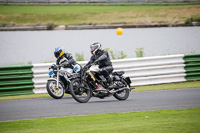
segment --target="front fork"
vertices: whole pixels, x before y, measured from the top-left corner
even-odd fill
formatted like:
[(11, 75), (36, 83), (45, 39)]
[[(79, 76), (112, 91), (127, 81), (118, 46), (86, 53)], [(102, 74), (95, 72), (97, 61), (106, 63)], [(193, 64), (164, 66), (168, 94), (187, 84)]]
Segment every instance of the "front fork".
[(59, 87), (59, 68), (57, 66), (57, 80), (56, 89), (60, 88)]

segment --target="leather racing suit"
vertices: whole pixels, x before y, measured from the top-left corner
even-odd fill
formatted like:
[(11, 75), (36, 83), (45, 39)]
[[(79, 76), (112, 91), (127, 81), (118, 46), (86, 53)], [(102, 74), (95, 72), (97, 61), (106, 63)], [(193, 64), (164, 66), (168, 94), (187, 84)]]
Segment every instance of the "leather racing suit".
[(112, 61), (111, 63), (109, 55), (107, 51), (103, 49), (104, 50), (98, 50), (97, 53), (92, 55), (89, 62), (84, 66), (87, 67), (93, 63), (97, 64), (98, 66), (99, 64), (100, 73), (106, 78), (109, 83), (110, 81), (111, 80), (109, 75), (111, 74), (113, 70), (114, 70), (112, 66)]
[(58, 57), (56, 61), (56, 65), (59, 65), (65, 63), (63, 62), (67, 62), (69, 63), (65, 65), (64, 68), (72, 68), (73, 70), (73, 65), (76, 65), (77, 64), (76, 61), (75, 61), (70, 53), (65, 53), (60, 57)]

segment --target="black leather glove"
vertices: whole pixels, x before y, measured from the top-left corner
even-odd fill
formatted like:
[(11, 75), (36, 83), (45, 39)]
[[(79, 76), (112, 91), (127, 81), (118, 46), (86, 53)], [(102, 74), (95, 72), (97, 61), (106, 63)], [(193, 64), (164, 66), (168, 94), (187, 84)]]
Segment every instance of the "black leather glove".
[(88, 70), (88, 66), (85, 65), (83, 68), (83, 70)]
[(97, 65), (98, 64), (98, 60), (95, 60), (94, 63), (94, 65)]

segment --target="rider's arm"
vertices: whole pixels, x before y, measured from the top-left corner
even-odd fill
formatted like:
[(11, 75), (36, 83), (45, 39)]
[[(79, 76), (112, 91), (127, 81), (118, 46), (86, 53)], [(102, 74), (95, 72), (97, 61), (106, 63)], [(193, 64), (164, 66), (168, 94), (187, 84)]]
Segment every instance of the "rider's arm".
[(58, 57), (56, 61), (56, 65), (61, 65), (61, 64), (65, 66), (65, 67), (69, 66), (67, 65), (76, 64), (76, 62), (73, 58), (71, 54), (67, 53), (66, 53), (62, 56), (64, 56), (61, 60), (61, 57)]
[(83, 67), (87, 68), (93, 63), (94, 63), (95, 60), (93, 55), (92, 55), (89, 62)]
[(70, 53), (66, 53), (65, 56), (67, 58), (68, 62), (68, 64), (72, 65), (70, 64), (76, 64), (76, 62), (73, 58), (73, 57)]
[(75, 64), (76, 62), (71, 55), (68, 59), (68, 63), (71, 64)]
[(59, 65), (60, 59), (60, 57), (58, 57), (56, 61), (56, 65)]
[(108, 57), (107, 54), (108, 56), (108, 52), (105, 50), (103, 50), (103, 54), (94, 62), (98, 62), (104, 60)]
[[(60, 65), (60, 60), (61, 60), (59, 56), (56, 61), (56, 65)], [(60, 70), (60, 67), (59, 68)]]

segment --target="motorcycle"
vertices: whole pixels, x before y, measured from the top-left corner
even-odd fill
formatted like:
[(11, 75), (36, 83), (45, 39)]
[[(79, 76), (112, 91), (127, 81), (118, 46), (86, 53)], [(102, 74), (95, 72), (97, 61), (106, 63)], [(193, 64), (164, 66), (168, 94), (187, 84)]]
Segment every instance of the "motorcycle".
[(122, 75), (126, 72), (123, 71), (113, 72), (111, 75), (114, 85), (112, 89), (108, 89), (109, 83), (108, 85), (107, 81), (103, 75), (96, 69), (90, 68), (90, 67), (95, 64), (91, 64), (87, 70), (84, 70), (84, 68), (81, 72), (81, 77), (79, 77), (75, 79), (72, 80), (69, 88), (72, 96), (76, 101), (81, 103), (85, 103), (89, 101), (91, 97), (97, 97), (101, 99), (106, 98), (104, 97), (114, 96), (116, 99), (121, 100), (126, 100), (129, 96), (130, 91), (131, 91), (130, 87), (131, 81), (129, 77), (125, 77)]
[(80, 78), (80, 74), (81, 66), (78, 64), (76, 64), (73, 68), (63, 68), (65, 64), (57, 65), (53, 64), (49, 69), (49, 73), (48, 73), (50, 78), (47, 81), (46, 87), (48, 94), (52, 97), (56, 99), (61, 99), (64, 95), (64, 93), (69, 94), (70, 94), (69, 85), (70, 87), (71, 81), (72, 80), (78, 78)]

